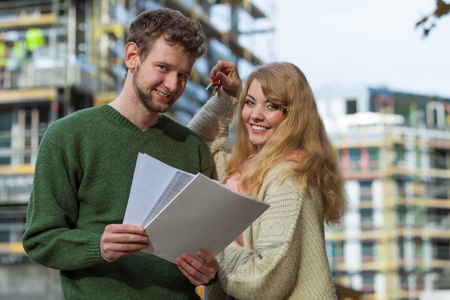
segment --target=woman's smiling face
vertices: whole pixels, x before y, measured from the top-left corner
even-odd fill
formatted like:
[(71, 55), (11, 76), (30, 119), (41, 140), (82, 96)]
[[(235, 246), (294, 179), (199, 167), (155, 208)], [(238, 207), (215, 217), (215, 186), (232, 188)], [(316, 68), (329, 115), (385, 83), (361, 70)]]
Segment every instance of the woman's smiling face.
[(259, 81), (255, 79), (251, 82), (245, 100), (241, 115), (249, 136), (249, 140), (253, 145), (263, 147), (281, 123), (286, 117), (282, 110), (281, 106), (273, 104), (269, 99), (267, 99), (263, 92)]

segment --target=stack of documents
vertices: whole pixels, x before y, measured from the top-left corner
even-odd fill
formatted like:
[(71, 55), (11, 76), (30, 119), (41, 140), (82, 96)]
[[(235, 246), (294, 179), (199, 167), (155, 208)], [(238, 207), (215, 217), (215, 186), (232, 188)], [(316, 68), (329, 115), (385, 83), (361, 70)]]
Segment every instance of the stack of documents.
[(143, 251), (175, 263), (177, 258), (186, 253), (195, 257), (197, 250), (203, 250), (215, 256), (220, 252), (240, 234), (270, 206), (254, 198), (232, 192), (218, 182), (210, 179), (202, 174), (194, 175), (172, 167), (148, 155), (139, 152), (127, 207), (123, 223), (136, 225), (145, 227), (151, 246)]

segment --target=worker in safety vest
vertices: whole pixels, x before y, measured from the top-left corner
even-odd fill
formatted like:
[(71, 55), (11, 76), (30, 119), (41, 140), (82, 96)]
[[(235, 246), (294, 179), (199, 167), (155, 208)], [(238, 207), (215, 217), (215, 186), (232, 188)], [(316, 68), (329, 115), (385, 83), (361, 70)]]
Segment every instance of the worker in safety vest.
[(34, 51), (39, 48), (45, 45), (45, 39), (43, 30), (40, 28), (29, 28), (26, 32), (25, 38), (26, 44), (26, 48), (28, 56), (31, 56)]
[(11, 40), (11, 49), (9, 52), (9, 56), (7, 62), (6, 69), (10, 72), (11, 80), (11, 87), (15, 89), (18, 85), (18, 80), (25, 60), (26, 54), (25, 44), (23, 40), (17, 40), (13, 42)]
[(6, 43), (3, 39), (3, 34), (0, 33), (0, 87), (3, 87), (4, 81), (4, 74), (6, 63), (7, 51), (7, 47)]

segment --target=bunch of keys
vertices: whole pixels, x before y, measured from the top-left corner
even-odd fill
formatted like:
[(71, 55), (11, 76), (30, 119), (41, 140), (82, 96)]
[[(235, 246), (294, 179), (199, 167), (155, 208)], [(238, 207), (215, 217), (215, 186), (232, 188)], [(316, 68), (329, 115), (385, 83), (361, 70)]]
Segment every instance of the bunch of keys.
[(206, 88), (205, 90), (208, 90), (212, 85), (215, 89), (214, 93), (215, 92), (217, 92), (219, 98), (220, 97), (221, 97), (222, 92), (221, 91), (221, 87), (222, 83), (219, 79), (219, 78), (214, 75), (211, 75), (211, 78), (209, 80), (210, 83), (209, 84)]

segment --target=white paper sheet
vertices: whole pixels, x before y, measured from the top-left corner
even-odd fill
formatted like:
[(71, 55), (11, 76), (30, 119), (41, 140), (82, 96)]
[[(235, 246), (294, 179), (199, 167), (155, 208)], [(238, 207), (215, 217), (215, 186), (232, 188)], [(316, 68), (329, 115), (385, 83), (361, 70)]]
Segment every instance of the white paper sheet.
[[(215, 256), (220, 252), (241, 233), (269, 207), (269, 205), (250, 197), (234, 193), (216, 181), (212, 180), (201, 174), (193, 175), (169, 166), (147, 155), (139, 154), (124, 223), (140, 225), (146, 227), (146, 232), (150, 241), (150, 247), (142, 251), (161, 257), (174, 263), (184, 252), (196, 257), (197, 250), (201, 249)], [(171, 182), (176, 181), (178, 186), (175, 190), (167, 188)], [(165, 199), (163, 204), (156, 204), (161, 197)], [(151, 212), (154, 207), (158, 207), (156, 211)]]
[[(130, 224), (139, 226), (143, 226), (147, 225), (146, 220), (148, 221), (148, 215), (154, 210), (159, 198), (164, 197), (164, 193), (167, 187), (177, 173), (181, 173), (192, 179), (194, 175), (177, 169), (166, 164), (146, 154), (140, 153), (139, 152), (137, 160), (131, 188), (127, 206), (123, 222), (125, 224)], [(166, 202), (165, 205), (160, 204), (159, 209), (165, 207), (171, 199), (165, 198)]]

